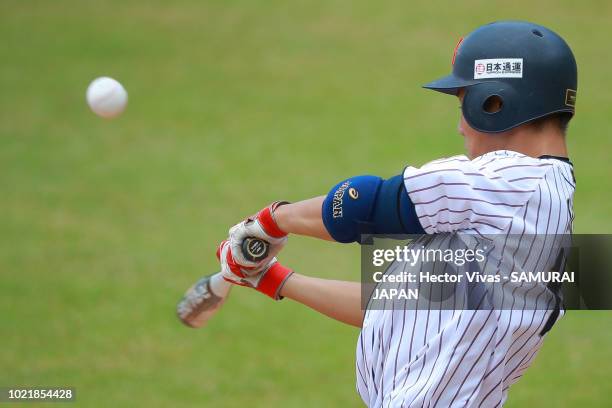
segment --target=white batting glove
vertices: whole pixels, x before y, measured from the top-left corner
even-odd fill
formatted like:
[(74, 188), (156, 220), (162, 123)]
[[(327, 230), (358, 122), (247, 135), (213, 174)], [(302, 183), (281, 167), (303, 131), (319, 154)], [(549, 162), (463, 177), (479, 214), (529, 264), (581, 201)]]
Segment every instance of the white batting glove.
[[(269, 264), (272, 259), (277, 255), (287, 242), (287, 233), (280, 229), (274, 218), (274, 210), (280, 206), (289, 203), (282, 201), (277, 201), (263, 209), (253, 216), (232, 227), (229, 231), (229, 241), (235, 263), (239, 265), (244, 272), (253, 271), (258, 271)], [(266, 241), (269, 245), (268, 253), (266, 257), (260, 260), (256, 261), (247, 258), (242, 250), (244, 240), (251, 237), (260, 239)], [(257, 258), (257, 253), (249, 254), (253, 258)]]
[(239, 265), (235, 263), (231, 247), (228, 241), (224, 240), (219, 246), (217, 250), (217, 256), (221, 265), (221, 272), (225, 280), (233, 284), (250, 287), (276, 300), (283, 299), (280, 295), (281, 288), (294, 271), (280, 264), (274, 256), (266, 265), (265, 265), (256, 272), (252, 271), (246, 272)]

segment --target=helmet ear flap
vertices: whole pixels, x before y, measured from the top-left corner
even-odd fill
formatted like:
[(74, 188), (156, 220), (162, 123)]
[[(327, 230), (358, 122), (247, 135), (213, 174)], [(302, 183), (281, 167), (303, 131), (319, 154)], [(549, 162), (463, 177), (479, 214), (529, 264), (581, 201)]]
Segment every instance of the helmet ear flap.
[(483, 132), (492, 133), (501, 132), (512, 128), (517, 121), (519, 115), (518, 96), (515, 90), (506, 84), (492, 81), (482, 83), (467, 87), (462, 104), (462, 111), (465, 118), (469, 125), (476, 130)]

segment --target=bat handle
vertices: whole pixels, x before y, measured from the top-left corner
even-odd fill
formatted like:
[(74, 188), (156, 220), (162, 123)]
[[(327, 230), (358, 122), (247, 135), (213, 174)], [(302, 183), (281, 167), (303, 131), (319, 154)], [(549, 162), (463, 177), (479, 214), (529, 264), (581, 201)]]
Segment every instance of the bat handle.
[(227, 296), (231, 288), (232, 284), (224, 279), (222, 273), (220, 272), (211, 276), (209, 283), (210, 287), (210, 291), (215, 295), (221, 298), (223, 298)]
[(243, 255), (248, 261), (253, 262), (258, 262), (264, 259), (268, 256), (269, 252), (270, 244), (266, 241), (262, 239), (254, 237), (248, 237), (242, 241), (242, 251)]
[[(219, 309), (227, 297), (233, 284), (224, 280), (222, 273), (220, 272), (213, 275), (204, 277), (194, 284), (185, 294), (177, 306), (177, 314), (180, 320), (185, 324), (194, 328), (203, 327), (208, 321)], [(270, 244), (264, 240), (253, 237), (247, 237), (242, 244), (242, 252), (246, 259), (252, 262), (258, 262), (268, 257)]]

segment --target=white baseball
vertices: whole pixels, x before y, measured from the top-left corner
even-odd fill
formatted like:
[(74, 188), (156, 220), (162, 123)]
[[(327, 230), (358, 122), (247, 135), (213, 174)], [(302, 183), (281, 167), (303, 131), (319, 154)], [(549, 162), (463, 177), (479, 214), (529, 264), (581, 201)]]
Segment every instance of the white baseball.
[(86, 95), (87, 102), (92, 111), (101, 117), (108, 118), (112, 118), (121, 114), (124, 110), (127, 104), (128, 97), (125, 88), (119, 82), (112, 78), (108, 77), (99, 77), (92, 81), (87, 90)]

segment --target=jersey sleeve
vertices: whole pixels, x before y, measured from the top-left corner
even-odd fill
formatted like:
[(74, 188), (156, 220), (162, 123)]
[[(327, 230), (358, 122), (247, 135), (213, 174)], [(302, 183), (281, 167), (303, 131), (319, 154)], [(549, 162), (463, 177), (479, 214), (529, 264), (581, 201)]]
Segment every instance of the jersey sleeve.
[(526, 205), (548, 167), (533, 165), (529, 162), (489, 167), (480, 166), (464, 156), (456, 156), (452, 158), (437, 160), (419, 168), (408, 166), (404, 172), (404, 184), (421, 225), (428, 234), (466, 230), (473, 230), (482, 234), (495, 234), (504, 230), (518, 211)]

